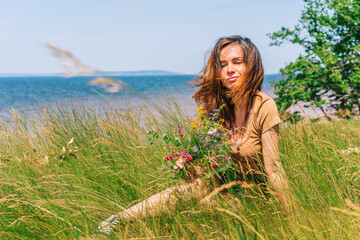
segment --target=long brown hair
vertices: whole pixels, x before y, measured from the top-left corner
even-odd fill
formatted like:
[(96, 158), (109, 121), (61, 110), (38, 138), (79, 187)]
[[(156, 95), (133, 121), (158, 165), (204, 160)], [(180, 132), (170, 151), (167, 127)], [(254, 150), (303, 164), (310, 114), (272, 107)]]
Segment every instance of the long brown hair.
[[(252, 99), (257, 90), (260, 90), (263, 82), (264, 74), (263, 66), (260, 53), (254, 44), (248, 38), (244, 38), (240, 36), (235, 35), (233, 36), (220, 38), (215, 45), (203, 69), (199, 74), (192, 82), (195, 86), (200, 88), (193, 96), (197, 104), (203, 106), (208, 116), (213, 109), (218, 109), (221, 105), (225, 104), (225, 106), (220, 113), (220, 117), (224, 119), (227, 128), (232, 129), (235, 127), (235, 117), (234, 106), (244, 104), (248, 110), (244, 119), (247, 119), (252, 103)], [(232, 44), (238, 44), (241, 48), (243, 52), (243, 60), (246, 65), (245, 81), (236, 83), (231, 89), (227, 89), (223, 84), (220, 77), (221, 68), (220, 61), (220, 53), (223, 48)]]

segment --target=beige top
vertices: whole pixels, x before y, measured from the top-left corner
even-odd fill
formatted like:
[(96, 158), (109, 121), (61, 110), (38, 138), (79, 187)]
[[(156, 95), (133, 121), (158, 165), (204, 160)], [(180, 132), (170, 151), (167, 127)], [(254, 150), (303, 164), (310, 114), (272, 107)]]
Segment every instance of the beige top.
[(233, 138), (235, 144), (232, 147), (232, 151), (231, 156), (235, 163), (239, 164), (241, 174), (245, 180), (245, 175), (252, 174), (264, 174), (263, 167), (262, 144), (261, 138), (262, 134), (281, 122), (274, 100), (264, 93), (259, 90), (254, 97), (252, 107), (248, 119), (246, 128), (243, 135), (235, 134)]

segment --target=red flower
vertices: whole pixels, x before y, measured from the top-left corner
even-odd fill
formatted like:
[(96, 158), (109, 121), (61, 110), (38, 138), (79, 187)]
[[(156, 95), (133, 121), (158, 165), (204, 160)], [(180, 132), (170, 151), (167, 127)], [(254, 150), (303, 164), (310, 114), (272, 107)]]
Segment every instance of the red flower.
[(214, 170), (218, 168), (214, 163), (211, 163), (211, 166)]

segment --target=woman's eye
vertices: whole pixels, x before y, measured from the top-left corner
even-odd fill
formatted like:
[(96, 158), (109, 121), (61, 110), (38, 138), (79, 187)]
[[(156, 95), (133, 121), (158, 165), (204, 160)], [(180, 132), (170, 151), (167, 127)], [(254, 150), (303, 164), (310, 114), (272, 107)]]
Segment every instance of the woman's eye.
[(225, 64), (222, 64), (220, 65), (222, 69), (224, 67), (227, 65)]
[(241, 61), (236, 61), (235, 64), (241, 64), (243, 62)]

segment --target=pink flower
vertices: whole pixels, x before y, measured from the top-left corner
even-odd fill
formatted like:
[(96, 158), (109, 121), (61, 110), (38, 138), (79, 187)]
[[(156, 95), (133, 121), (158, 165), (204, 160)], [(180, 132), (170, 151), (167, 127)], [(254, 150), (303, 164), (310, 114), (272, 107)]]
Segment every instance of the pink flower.
[(182, 132), (180, 135), (180, 138), (184, 137), (183, 136)]
[(187, 154), (186, 153), (183, 157), (185, 160), (185, 162), (189, 162), (193, 160), (193, 157), (191, 155)]
[(178, 126), (178, 132), (180, 133), (182, 128), (180, 127), (182, 126)]
[(187, 150), (185, 148), (182, 152), (181, 150), (181, 155), (184, 156), (186, 154)]
[(177, 159), (180, 155), (180, 153), (177, 153), (173, 154), (174, 159)]
[(169, 161), (171, 161), (173, 157), (171, 156), (166, 156), (166, 160)]

